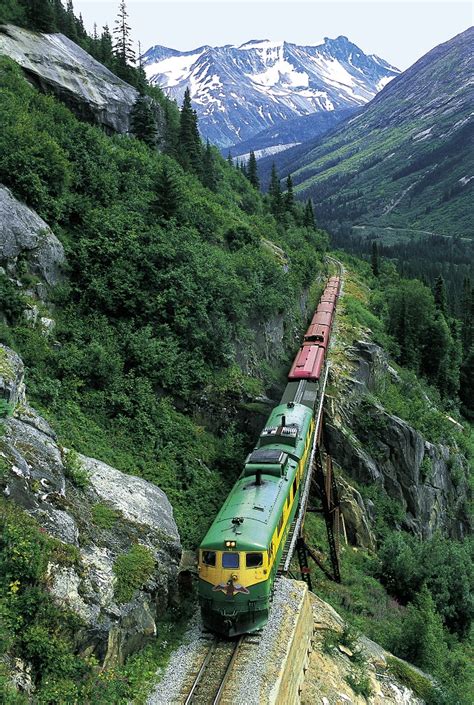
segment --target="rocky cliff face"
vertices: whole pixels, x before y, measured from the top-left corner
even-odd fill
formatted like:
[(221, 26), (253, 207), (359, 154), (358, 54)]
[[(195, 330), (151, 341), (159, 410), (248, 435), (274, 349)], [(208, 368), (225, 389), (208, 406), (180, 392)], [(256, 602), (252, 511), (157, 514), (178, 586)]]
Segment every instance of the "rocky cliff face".
[[(0, 55), (8, 56), (21, 66), (29, 79), (43, 91), (56, 95), (82, 119), (100, 124), (110, 132), (126, 133), (130, 132), (130, 117), (132, 108), (138, 96), (137, 90), (115, 75), (67, 37), (61, 34), (39, 34), (11, 25), (1, 25), (0, 30)], [(158, 125), (158, 134), (164, 134), (164, 115), (160, 107), (153, 103), (154, 110)]]
[(62, 245), (46, 223), (31, 209), (16, 199), (10, 190), (0, 184), (0, 265), (9, 277), (17, 278), (22, 274), (20, 269), (23, 262), (28, 272), (36, 276), (52, 287), (61, 281), (65, 259), (64, 250)]
[[(24, 368), (21, 359), (6, 346), (0, 345), (0, 396), (14, 407), (13, 416), (2, 421), (3, 432), (0, 436), (0, 456), (6, 471), (0, 479), (0, 489), (8, 500), (14, 502), (36, 519), (46, 532), (65, 543), (76, 547), (78, 559), (72, 567), (51, 563), (48, 567), (50, 591), (58, 604), (71, 610), (81, 618), (82, 625), (77, 634), (77, 646), (82, 654), (95, 654), (104, 665), (120, 664), (127, 655), (143, 645), (156, 631), (155, 621), (175, 599), (178, 565), (181, 552), (180, 539), (167, 496), (157, 486), (136, 477), (126, 475), (100, 461), (76, 454), (60, 446), (51, 426), (29, 406), (25, 397)], [(137, 546), (146, 560), (147, 569), (143, 571), (141, 583), (128, 591), (120, 590), (120, 575), (116, 568), (118, 559), (123, 573), (127, 567), (127, 557)]]
[[(432, 444), (405, 421), (389, 413), (369, 395), (389, 377), (397, 383), (397, 373), (390, 366), (386, 355), (380, 347), (370, 342), (359, 340), (348, 350), (349, 366), (344, 377), (339, 371), (339, 380), (344, 379), (337, 394), (328, 398), (327, 413), (326, 444), (329, 452), (340, 467), (358, 482), (365, 484), (376, 484), (405, 509), (404, 528), (426, 539), (438, 530), (454, 537), (463, 537), (468, 523), (464, 501), (466, 497), (465, 474), (467, 461), (457, 450), (441, 444)], [(371, 509), (370, 504), (363, 509), (370, 517)], [(358, 508), (365, 507), (360, 494)], [(366, 536), (359, 544), (370, 545)], [(455, 466), (460, 472), (453, 473)]]

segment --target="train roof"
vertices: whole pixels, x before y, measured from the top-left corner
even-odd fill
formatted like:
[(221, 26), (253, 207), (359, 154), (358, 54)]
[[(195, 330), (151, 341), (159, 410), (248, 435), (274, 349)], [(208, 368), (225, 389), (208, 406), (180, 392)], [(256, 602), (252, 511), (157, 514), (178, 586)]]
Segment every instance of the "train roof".
[[(301, 404), (279, 404), (273, 409), (262, 432), (256, 449), (249, 455), (242, 475), (235, 484), (199, 547), (209, 550), (223, 550), (225, 540), (235, 540), (237, 551), (266, 550), (280, 518), (284, 504), (296, 472), (296, 468), (305, 451), (305, 441), (309, 430), (312, 417), (312, 410)], [(255, 469), (261, 470), (262, 485), (256, 484)], [(232, 523), (236, 518), (243, 519), (242, 523)], [(274, 473), (280, 462), (281, 473)], [(296, 434), (284, 433), (296, 428)], [(253, 466), (254, 472), (248, 472)]]
[[(256, 485), (254, 477), (243, 477), (238, 480), (221, 509), (203, 540), (201, 544), (201, 549), (223, 550), (226, 539), (236, 541), (235, 550), (239, 551), (266, 550), (279, 520), (287, 494), (294, 472), (286, 478), (279, 478), (269, 475), (262, 475), (262, 485)], [(237, 518), (243, 522), (237, 524), (232, 521)], [(296, 463), (289, 461), (292, 466), (296, 467)]]

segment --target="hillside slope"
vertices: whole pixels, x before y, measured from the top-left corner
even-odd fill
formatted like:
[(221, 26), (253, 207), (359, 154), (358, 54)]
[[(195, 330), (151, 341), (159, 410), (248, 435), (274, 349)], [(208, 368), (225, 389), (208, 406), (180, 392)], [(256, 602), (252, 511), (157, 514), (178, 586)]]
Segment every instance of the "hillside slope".
[[(452, 236), (473, 237), (474, 232), (470, 205), (474, 180), (474, 154), (472, 138), (473, 59), (472, 48), (474, 29), (470, 28), (447, 42), (436, 47), (388, 85), (355, 117), (340, 124), (332, 134), (274, 157), (280, 174), (292, 173), (297, 193), (303, 198), (312, 197), (319, 221), (333, 229), (346, 222), (352, 225), (376, 225), (380, 233), (387, 227), (421, 229)], [(260, 162), (262, 174), (268, 176), (272, 159)]]

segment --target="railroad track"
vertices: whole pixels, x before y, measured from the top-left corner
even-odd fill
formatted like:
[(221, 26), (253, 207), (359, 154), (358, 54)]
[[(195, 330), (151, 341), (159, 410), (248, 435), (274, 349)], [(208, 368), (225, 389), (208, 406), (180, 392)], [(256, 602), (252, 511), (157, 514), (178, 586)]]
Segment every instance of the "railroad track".
[(208, 650), (185, 698), (184, 705), (218, 705), (222, 702), (225, 689), (237, 657), (245, 640), (245, 635), (235, 640), (225, 640), (217, 637), (211, 641)]

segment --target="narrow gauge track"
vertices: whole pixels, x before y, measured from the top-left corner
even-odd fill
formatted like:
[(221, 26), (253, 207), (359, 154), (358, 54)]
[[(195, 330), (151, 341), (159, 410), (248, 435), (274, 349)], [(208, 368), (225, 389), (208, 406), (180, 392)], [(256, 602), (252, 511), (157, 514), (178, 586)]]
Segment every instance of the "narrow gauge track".
[(183, 705), (220, 705), (225, 688), (234, 664), (246, 636), (242, 636), (235, 640), (227, 640), (216, 637), (212, 642), (185, 700)]

